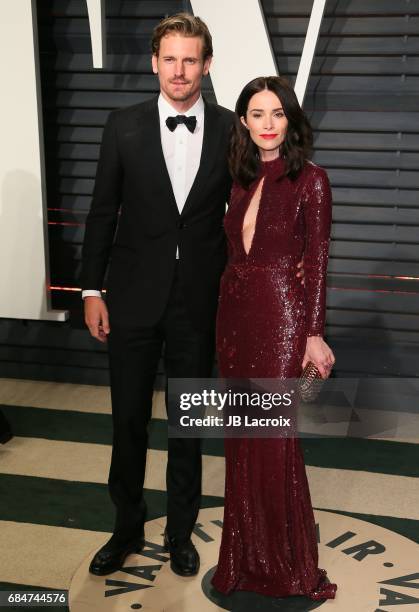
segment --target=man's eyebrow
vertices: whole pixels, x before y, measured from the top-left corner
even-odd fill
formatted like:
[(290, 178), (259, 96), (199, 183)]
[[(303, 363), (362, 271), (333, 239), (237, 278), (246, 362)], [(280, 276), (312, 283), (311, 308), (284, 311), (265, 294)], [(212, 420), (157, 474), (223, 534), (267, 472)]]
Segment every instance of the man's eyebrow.
[[(184, 61), (185, 60), (197, 60), (198, 62), (199, 58), (198, 57), (190, 56), (182, 58), (180, 58)], [(172, 55), (162, 55), (163, 59), (176, 59), (176, 57)]]

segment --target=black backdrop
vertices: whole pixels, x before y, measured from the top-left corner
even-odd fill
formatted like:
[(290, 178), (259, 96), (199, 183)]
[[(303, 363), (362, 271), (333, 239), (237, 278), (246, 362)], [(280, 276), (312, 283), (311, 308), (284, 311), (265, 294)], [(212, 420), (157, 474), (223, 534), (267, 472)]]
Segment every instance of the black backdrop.
[[(304, 108), (315, 128), (315, 161), (329, 170), (334, 198), (332, 241), (328, 280), (327, 337), (337, 356), (337, 375), (364, 375), (419, 376), (419, 114), (417, 107), (419, 88), (419, 0), (328, 0)], [(105, 70), (93, 70), (86, 0), (38, 0), (38, 20), (46, 159), (50, 257), (53, 308), (69, 308), (70, 320), (64, 324), (0, 319), (0, 375), (101, 384), (108, 383), (106, 349), (91, 339), (83, 326), (80, 295), (77, 285), (85, 217), (89, 208), (103, 126), (110, 109), (144, 100), (159, 89), (150, 67), (149, 40), (153, 26), (164, 16), (190, 7), (183, 0), (106, 0), (108, 58)], [(280, 74), (295, 79), (311, 8), (312, 0), (262, 0), (262, 4)], [(205, 96), (215, 99), (209, 78), (204, 85)], [(232, 66), (241, 59), (239, 48), (228, 59)]]

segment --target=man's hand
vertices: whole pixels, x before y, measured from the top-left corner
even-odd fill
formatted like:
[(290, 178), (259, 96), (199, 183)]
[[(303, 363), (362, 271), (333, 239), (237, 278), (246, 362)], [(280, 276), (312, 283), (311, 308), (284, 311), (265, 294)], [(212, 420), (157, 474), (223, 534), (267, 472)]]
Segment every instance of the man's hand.
[(107, 335), (110, 331), (108, 311), (105, 303), (103, 299), (99, 297), (90, 296), (85, 298), (84, 299), (84, 306), (85, 322), (92, 336), (104, 344), (107, 340)]
[(298, 271), (296, 275), (299, 278), (301, 278), (301, 283), (304, 287), (304, 256), (298, 264), (297, 263), (297, 268), (301, 268), (302, 269)]

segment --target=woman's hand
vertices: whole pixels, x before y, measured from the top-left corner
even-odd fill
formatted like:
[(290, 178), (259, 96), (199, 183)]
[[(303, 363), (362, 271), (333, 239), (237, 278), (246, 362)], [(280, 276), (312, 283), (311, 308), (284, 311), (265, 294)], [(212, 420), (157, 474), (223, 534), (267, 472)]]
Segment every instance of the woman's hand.
[(296, 278), (301, 278), (301, 282), (300, 280), (301, 285), (305, 286), (304, 275), (304, 258), (303, 256), (299, 263), (298, 261), (297, 268), (299, 270), (296, 275), (298, 277)]
[(328, 377), (335, 361), (335, 358), (333, 352), (321, 336), (309, 336), (307, 338), (305, 354), (303, 359), (302, 368), (304, 369), (308, 362), (311, 361), (318, 369), (323, 379)]

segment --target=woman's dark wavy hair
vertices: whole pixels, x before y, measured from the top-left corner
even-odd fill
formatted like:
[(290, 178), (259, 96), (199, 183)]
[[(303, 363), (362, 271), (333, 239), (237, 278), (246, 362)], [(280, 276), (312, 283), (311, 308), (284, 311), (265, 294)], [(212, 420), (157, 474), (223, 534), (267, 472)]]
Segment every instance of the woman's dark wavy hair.
[(304, 112), (300, 106), (294, 91), (291, 86), (285, 78), (276, 76), (269, 77), (259, 77), (249, 82), (244, 88), (240, 94), (236, 104), (235, 117), (230, 144), (229, 157), (229, 167), (234, 180), (246, 189), (257, 178), (260, 164), (257, 145), (252, 141), (248, 129), (240, 122), (240, 117), (246, 117), (249, 102), (253, 95), (267, 89), (273, 93), (280, 99), (288, 124), (287, 131), (285, 139), (281, 146), (281, 152), (285, 159), (285, 170), (283, 174), (294, 180), (300, 172), (306, 159), (310, 156), (313, 139), (311, 126)]

